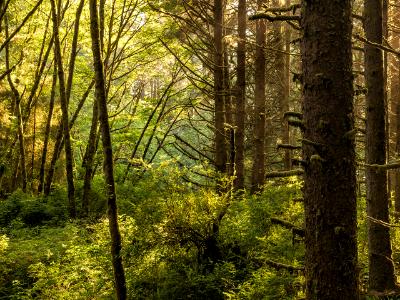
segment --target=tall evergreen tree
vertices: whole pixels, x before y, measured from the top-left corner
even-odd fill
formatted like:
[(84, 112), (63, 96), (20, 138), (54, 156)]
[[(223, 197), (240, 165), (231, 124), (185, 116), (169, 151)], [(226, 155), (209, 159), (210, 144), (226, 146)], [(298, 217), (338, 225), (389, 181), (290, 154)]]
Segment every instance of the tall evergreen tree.
[(244, 180), (245, 176), (244, 171), (244, 141), (245, 117), (246, 111), (245, 107), (246, 91), (246, 15), (246, 0), (238, 0), (238, 35), (239, 39), (237, 45), (237, 79), (236, 86), (237, 90), (236, 99), (235, 124), (236, 127), (235, 132), (235, 164), (236, 178), (234, 183), (235, 189), (239, 190), (244, 188)]
[[(266, 77), (266, 58), (265, 54), (266, 38), (266, 20), (257, 20), (256, 27), (256, 39), (255, 68), (255, 84), (254, 117), (254, 154), (252, 172), (252, 185), (251, 190), (254, 192), (260, 189), (264, 182), (265, 170), (265, 146), (266, 124), (266, 101), (265, 97)], [(257, 0), (257, 7), (261, 10), (265, 1), (263, 0)]]
[(303, 142), (303, 158), (305, 165), (304, 187), (306, 266), (306, 299), (330, 300), (345, 299), (358, 299), (357, 253), (356, 232), (356, 195), (354, 138), (351, 133), (354, 129), (353, 110), (353, 85), (351, 41), (352, 26), (351, 13), (351, 0), (336, 1), (323, 0), (319, 1), (303, 1), (301, 23), (303, 30), (302, 46), (303, 92), (304, 103), (303, 108), (304, 135)]
[(213, 9), (214, 17), (214, 64), (213, 68), (214, 74), (215, 121), (215, 161), (216, 169), (220, 176), (226, 172), (227, 155), (226, 146), (224, 126), (225, 120), (225, 112), (223, 82), (224, 67), (223, 48), (223, 34), (224, 12), (224, 0), (215, 0)]
[[(369, 288), (380, 292), (393, 289), (395, 285), (394, 266), (391, 258), (392, 254), (389, 228), (378, 223), (376, 220), (388, 222), (389, 218), (387, 186), (387, 174), (385, 170), (380, 170), (376, 168), (367, 167), (366, 173), (367, 193), (367, 215), (373, 219), (368, 221), (369, 269)], [(383, 55), (382, 50), (366, 43), (364, 48), (365, 66), (365, 75), (367, 91), (366, 100), (366, 117), (367, 121), (366, 134), (366, 161), (367, 165), (376, 164), (381, 165), (386, 163), (386, 132), (385, 125), (386, 121), (385, 112), (385, 92)], [(383, 13), (382, 0), (364, 0), (364, 27), (366, 38), (373, 43), (382, 44), (383, 38), (383, 32), (382, 19)]]

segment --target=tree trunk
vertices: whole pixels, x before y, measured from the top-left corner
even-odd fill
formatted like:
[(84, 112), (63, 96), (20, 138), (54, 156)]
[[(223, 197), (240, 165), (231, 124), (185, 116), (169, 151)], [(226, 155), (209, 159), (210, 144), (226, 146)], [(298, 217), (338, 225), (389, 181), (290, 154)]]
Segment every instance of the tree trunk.
[(234, 140), (233, 117), (233, 107), (231, 89), (230, 78), (229, 61), (229, 57), (228, 48), (226, 44), (224, 47), (224, 81), (223, 86), (224, 94), (225, 116), (227, 127), (225, 130), (225, 140), (227, 151), (227, 173), (230, 178), (234, 175), (235, 163), (234, 165), (235, 155)]
[(245, 176), (244, 163), (244, 144), (245, 122), (245, 116), (246, 112), (245, 108), (246, 96), (246, 22), (247, 18), (246, 9), (246, 0), (239, 0), (238, 5), (238, 34), (239, 38), (237, 46), (237, 80), (236, 85), (237, 91), (235, 113), (235, 167), (236, 177), (234, 183), (234, 187), (236, 190), (240, 190), (244, 189), (244, 180)]
[[(382, 50), (365, 43), (364, 51), (365, 59), (365, 77), (367, 90), (366, 101), (367, 108), (366, 113), (367, 124), (366, 127), (366, 164), (386, 164), (386, 159), (385, 102), (384, 79), (383, 56)], [(395, 288), (394, 266), (391, 259), (392, 255), (389, 228), (370, 220), (368, 224), (369, 266), (369, 289), (381, 292)], [(379, 169), (367, 168), (366, 172), (367, 194), (367, 215), (375, 219), (387, 222), (389, 221), (387, 186), (387, 175), (386, 171), (379, 171)], [(370, 41), (375, 43), (382, 44), (383, 40), (382, 23), (382, 0), (364, 0), (364, 27), (366, 38)]]
[[(46, 196), (49, 195), (54, 174), (55, 167), (60, 154), (64, 144), (63, 133), (63, 126), (62, 121), (58, 126), (58, 130), (56, 136), (56, 140), (53, 153), (48, 172), (47, 171), (46, 181), (44, 187), (44, 193)], [(72, 128), (90, 92), (93, 87), (94, 83), (94, 78), (89, 84), (89, 85), (85, 92), (82, 96), (74, 113), (69, 123), (69, 128)]]
[[(290, 25), (286, 24), (283, 27), (283, 38), (282, 45), (280, 49), (282, 49), (282, 54), (281, 54), (283, 62), (282, 65), (282, 72), (280, 72), (281, 85), (282, 85), (281, 107), (282, 141), (283, 144), (290, 144), (290, 138), (289, 125), (283, 117), (285, 112), (289, 111), (290, 84), (290, 46), (291, 32)], [(292, 156), (290, 151), (286, 149), (284, 153), (283, 161), (285, 170), (291, 170), (291, 158)], [(290, 6), (290, 0), (286, 0), (286, 6)]]
[(92, 120), (90, 132), (88, 141), (82, 165), (85, 169), (85, 173), (83, 190), (82, 203), (82, 207), (84, 216), (89, 216), (89, 207), (90, 203), (89, 202), (91, 187), (92, 177), (94, 169), (94, 159), (96, 152), (96, 148), (97, 143), (96, 143), (98, 132), (98, 106), (96, 101), (94, 101), (93, 106)]
[[(390, 119), (390, 137), (392, 153), (394, 153), (397, 160), (400, 156), (400, 57), (397, 55), (391, 55), (390, 72), (391, 76), (390, 87), (391, 94), (390, 95), (390, 112), (391, 110)], [(396, 168), (392, 173), (394, 189), (394, 206), (397, 217), (400, 217), (400, 170)], [(400, 19), (399, 21), (400, 14), (397, 9), (397, 6), (400, 5), (400, 1), (396, 0), (395, 2), (396, 8), (393, 9), (392, 21), (394, 26), (400, 26)], [(392, 31), (392, 35), (391, 44), (394, 49), (398, 49), (400, 46), (400, 35), (397, 31)]]
[[(265, 170), (265, 146), (266, 124), (266, 115), (265, 94), (266, 78), (265, 74), (266, 70), (266, 62), (265, 51), (264, 49), (266, 45), (266, 20), (256, 20), (256, 35), (255, 80), (255, 90), (254, 129), (254, 152), (252, 174), (252, 181), (251, 192), (255, 192), (261, 189), (262, 185), (264, 184)], [(258, 9), (261, 10), (265, 0), (257, 0)]]
[[(388, 86), (388, 54), (385, 50), (383, 53), (383, 68), (384, 72), (383, 75), (384, 93), (385, 115), (386, 141), (385, 139), (386, 151), (386, 163), (390, 160), (390, 149), (389, 118), (389, 111), (388, 94), (387, 90)], [(388, 42), (388, 33), (389, 35), (388, 26), (388, 0), (382, 0), (382, 18), (383, 40)], [(391, 179), (388, 172), (387, 175), (387, 183), (386, 185), (387, 189), (388, 201), (388, 205), (391, 206), (391, 190), (392, 188)]]
[(43, 191), (44, 183), (45, 167), (47, 155), (49, 138), (50, 136), (51, 122), (53, 114), (54, 107), (57, 78), (58, 73), (56, 64), (54, 64), (54, 69), (53, 73), (51, 93), (50, 98), (49, 109), (47, 118), (43, 145), (40, 168), (39, 173), (39, 180), (38, 193), (41, 193)]
[(54, 51), (55, 59), (57, 66), (59, 84), (60, 100), (62, 115), (63, 131), (65, 151), (66, 161), (67, 184), (68, 188), (69, 214), (71, 218), (76, 218), (75, 194), (75, 190), (73, 178), (73, 155), (71, 143), (69, 126), (68, 105), (66, 94), (64, 75), (59, 36), (59, 24), (57, 15), (55, 2), (54, 0), (50, 0), (51, 2), (52, 17), (54, 34)]
[(216, 170), (219, 174), (217, 176), (221, 176), (226, 173), (227, 153), (226, 148), (224, 127), (225, 119), (225, 112), (223, 82), (224, 67), (223, 48), (223, 25), (224, 13), (223, 6), (224, 8), (223, 0), (214, 0), (214, 43), (215, 47), (214, 52), (214, 87), (215, 109), (215, 158)]
[[(72, 85), (76, 59), (77, 53), (77, 46), (78, 42), (79, 30), (80, 19), (82, 12), (84, 4), (84, 0), (81, 0), (78, 6), (75, 17), (74, 27), (74, 31), (72, 41), (70, 57), (69, 62), (67, 84), (64, 80), (65, 92), (65, 97), (67, 105), (68, 106), (69, 101), (72, 89)], [(46, 178), (46, 183), (44, 187), (44, 194), (47, 195), (50, 193), (51, 185), (52, 184), (55, 167), (63, 146), (63, 143), (65, 145), (63, 132), (65, 132), (65, 128), (63, 126), (64, 118), (60, 124), (56, 137), (56, 141), (55, 143), (54, 150), (49, 168)], [(81, 107), (81, 103), (80, 103), (74, 116), (75, 120), (78, 114)], [(85, 100), (88, 95), (84, 96), (81, 102)], [(70, 128), (72, 127), (74, 121), (71, 121)], [(61, 2), (58, 4), (61, 5)], [(60, 22), (60, 20), (57, 21)]]
[(304, 125), (303, 160), (306, 161), (304, 180), (305, 236), (306, 255), (305, 259), (306, 291), (306, 298), (316, 300), (358, 299), (357, 251), (356, 234), (356, 191), (354, 139), (347, 134), (354, 128), (353, 109), (353, 85), (351, 41), (352, 26), (351, 13), (351, 0), (334, 1), (328, 0), (314, 2), (303, 1), (301, 23), (303, 29), (302, 48), (303, 78), (303, 111)]
[(121, 236), (119, 230), (115, 186), (113, 171), (113, 159), (111, 138), (108, 118), (106, 92), (104, 76), (104, 69), (101, 56), (100, 42), (99, 25), (96, 0), (89, 0), (90, 14), (90, 27), (95, 74), (95, 95), (98, 105), (99, 118), (101, 131), (104, 157), (104, 174), (107, 186), (108, 200), (108, 212), (109, 226), (111, 237), (111, 248), (112, 262), (114, 273), (114, 277), (117, 299), (122, 300), (127, 298), (126, 284), (124, 271), (122, 263), (121, 250)]
[[(22, 188), (23, 192), (26, 192), (27, 182), (26, 159), (25, 152), (25, 147), (24, 130), (22, 117), (21, 104), (21, 98), (20, 94), (18, 90), (15, 86), (10, 73), (8, 73), (7, 78), (9, 85), (12, 91), (13, 99), (14, 97), (15, 112), (18, 124), (17, 130), (18, 130), (19, 151), (19, 155), (22, 180)], [(10, 62), (9, 43), (5, 44), (6, 60), (6, 69), (10, 69)], [(8, 17), (9, 16), (5, 15), (5, 22), (6, 40), (9, 36), (8, 29)], [(15, 183), (18, 178), (19, 177), (15, 177)]]

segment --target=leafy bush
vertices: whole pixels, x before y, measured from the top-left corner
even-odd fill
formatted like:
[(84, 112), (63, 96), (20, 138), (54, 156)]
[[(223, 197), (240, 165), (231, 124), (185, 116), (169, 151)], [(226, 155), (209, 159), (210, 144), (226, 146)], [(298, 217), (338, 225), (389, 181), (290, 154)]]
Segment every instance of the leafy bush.
[(21, 202), (28, 196), (20, 190), (17, 190), (12, 194), (5, 200), (1, 200), (0, 203), (0, 227), (7, 227), (11, 222), (13, 220), (17, 217), (20, 212), (22, 206)]
[(66, 221), (67, 217), (67, 203), (66, 192), (62, 189), (57, 188), (47, 197), (34, 197), (19, 190), (11, 194), (6, 200), (0, 201), (0, 226), (4, 228), (15, 229), (16, 227), (27, 226), (31, 227), (48, 224), (55, 225), (59, 225)]

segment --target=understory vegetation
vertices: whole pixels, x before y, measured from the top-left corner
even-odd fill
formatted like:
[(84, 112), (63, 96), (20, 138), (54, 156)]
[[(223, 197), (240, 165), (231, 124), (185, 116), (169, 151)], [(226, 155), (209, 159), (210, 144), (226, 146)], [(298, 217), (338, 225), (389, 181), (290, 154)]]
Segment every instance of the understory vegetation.
[[(303, 217), (300, 203), (294, 203), (299, 195), (299, 182), (292, 178), (283, 186), (272, 183), (260, 195), (234, 197), (228, 192), (221, 196), (209, 190), (195, 189), (180, 181), (178, 171), (168, 170), (176, 176), (164, 176), (160, 170), (155, 170), (136, 185), (128, 184), (118, 186), (120, 214), (120, 228), (123, 239), (123, 259), (127, 277), (128, 295), (131, 299), (291, 299), (302, 295), (303, 274), (301, 270), (304, 248), (301, 238), (282, 226), (271, 224), (271, 217), (281, 218), (300, 225)], [(61, 186), (55, 188), (49, 197), (33, 197), (18, 190), (0, 203), (0, 220), (2, 227), (0, 245), (0, 299), (113, 299), (112, 267), (109, 255), (110, 242), (106, 218), (104, 214), (106, 205), (102, 190), (103, 184), (95, 179), (92, 194), (91, 218), (72, 221), (68, 219), (65, 188)], [(213, 263), (209, 260), (210, 242), (215, 234), (218, 259)], [(220, 228), (216, 234), (213, 229), (216, 225)]]
[[(254, 195), (234, 195), (228, 191), (220, 196), (208, 189), (196, 189), (179, 179), (184, 172), (165, 165), (151, 171), (135, 185), (130, 184), (118, 185), (120, 228), (123, 240), (123, 260), (126, 274), (129, 299), (301, 299), (304, 295), (304, 246), (300, 228), (304, 217), (301, 200), (301, 182), (294, 177), (269, 182), (262, 193)], [(106, 201), (103, 189), (104, 185), (100, 177), (95, 179), (91, 197), (90, 218), (72, 220), (68, 219), (65, 187), (57, 186), (48, 197), (33, 197), (18, 190), (0, 203), (0, 221), (1, 225), (0, 246), (0, 299), (112, 299), (114, 295), (108, 224), (105, 214)], [(362, 286), (366, 284), (368, 274), (365, 213), (365, 201), (359, 200), (359, 249), (360, 281)], [(400, 260), (400, 252), (397, 233), (393, 231), (394, 259), (397, 264)], [(211, 249), (213, 254), (218, 256), (213, 264), (209, 256)], [(217, 244), (212, 248), (211, 241), (215, 235)], [(284, 227), (279, 221), (286, 222)]]

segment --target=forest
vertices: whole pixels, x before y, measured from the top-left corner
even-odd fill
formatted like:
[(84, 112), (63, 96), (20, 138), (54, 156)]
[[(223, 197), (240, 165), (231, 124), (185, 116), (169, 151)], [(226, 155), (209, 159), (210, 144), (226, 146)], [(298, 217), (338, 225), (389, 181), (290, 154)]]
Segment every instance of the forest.
[(400, 59), (400, 0), (0, 0), (0, 299), (229, 299), (266, 299), (347, 300), (400, 299)]

